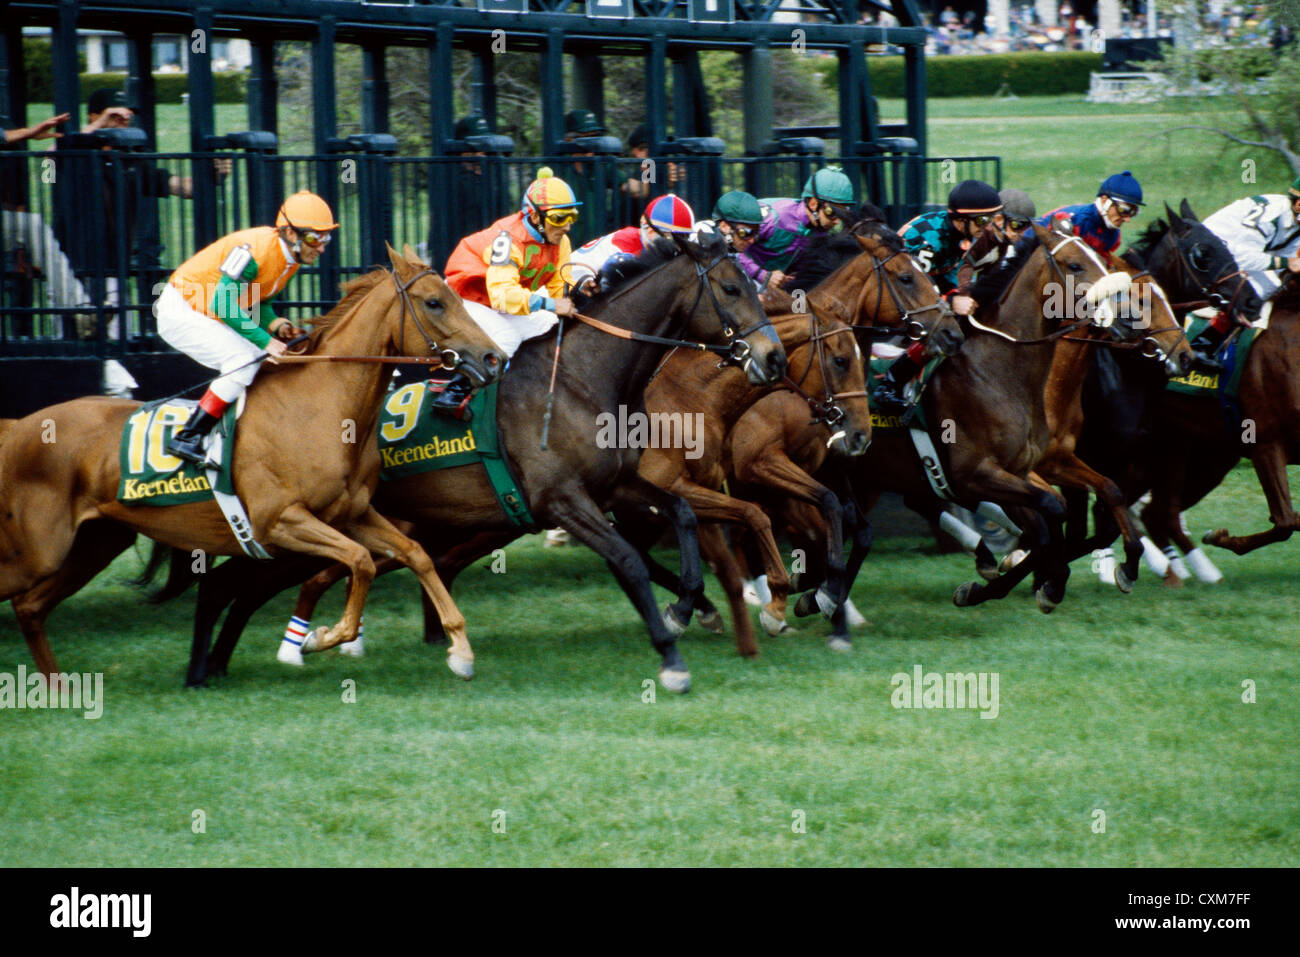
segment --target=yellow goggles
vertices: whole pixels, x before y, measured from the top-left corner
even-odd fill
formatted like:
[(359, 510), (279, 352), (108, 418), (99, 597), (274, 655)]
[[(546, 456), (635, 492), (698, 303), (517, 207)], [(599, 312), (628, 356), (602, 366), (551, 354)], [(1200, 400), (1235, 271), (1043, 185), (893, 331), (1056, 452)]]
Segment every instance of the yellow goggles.
[(548, 224), (559, 227), (569, 225), (577, 221), (579, 214), (578, 210), (574, 209), (560, 209), (558, 210), (548, 210), (545, 214), (545, 219)]

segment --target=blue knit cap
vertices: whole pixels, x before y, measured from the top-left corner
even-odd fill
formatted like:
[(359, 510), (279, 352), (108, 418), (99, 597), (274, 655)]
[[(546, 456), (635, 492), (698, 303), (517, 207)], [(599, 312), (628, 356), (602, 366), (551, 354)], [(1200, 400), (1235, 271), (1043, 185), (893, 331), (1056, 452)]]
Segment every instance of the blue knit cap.
[(1135, 204), (1140, 206), (1144, 205), (1142, 188), (1136, 179), (1130, 171), (1126, 170), (1120, 173), (1111, 175), (1101, 183), (1098, 196), (1106, 195), (1118, 200)]

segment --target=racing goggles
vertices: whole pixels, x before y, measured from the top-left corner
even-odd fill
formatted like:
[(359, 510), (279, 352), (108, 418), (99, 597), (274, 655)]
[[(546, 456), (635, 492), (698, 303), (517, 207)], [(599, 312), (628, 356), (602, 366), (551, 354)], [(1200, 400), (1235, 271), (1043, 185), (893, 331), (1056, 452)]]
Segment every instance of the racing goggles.
[(1135, 217), (1139, 211), (1139, 207), (1135, 204), (1116, 199), (1111, 197), (1112, 207), (1119, 216), (1130, 218)]
[(757, 226), (737, 224), (727, 221), (733, 235), (738, 239), (743, 240), (749, 239), (755, 236), (759, 230)]
[(1030, 228), (1032, 220), (1028, 219), (1019, 219), (1005, 218), (1005, 229), (1022, 232)]
[(978, 228), (983, 228), (995, 220), (996, 213), (990, 213), (988, 214), (958, 214), (961, 218), (965, 218), (972, 223)]
[(579, 217), (578, 209), (563, 209), (547, 210), (545, 213), (545, 221), (552, 226), (561, 227), (575, 223)]
[(320, 232), (310, 229), (300, 229), (295, 227), (301, 242), (309, 246), (319, 248), (323, 248), (329, 244), (332, 238), (332, 232)]

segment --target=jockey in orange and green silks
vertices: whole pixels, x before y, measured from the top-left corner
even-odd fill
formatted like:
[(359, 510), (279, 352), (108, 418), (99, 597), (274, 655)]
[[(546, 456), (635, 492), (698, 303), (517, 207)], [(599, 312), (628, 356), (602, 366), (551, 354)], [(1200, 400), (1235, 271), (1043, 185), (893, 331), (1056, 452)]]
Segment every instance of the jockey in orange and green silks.
[(288, 198), (277, 213), (276, 224), (234, 232), (199, 251), (175, 271), (155, 304), (158, 333), (164, 340), (199, 363), (222, 373), (209, 387), (190, 420), (167, 444), (168, 453), (201, 466), (205, 460), (204, 439), (228, 406), (238, 400), (259, 370), (258, 358), (283, 355), (286, 341), (301, 332), (286, 319), (277, 317), (269, 305), (301, 266), (316, 263), (338, 226), (326, 201), (308, 191), (301, 191)]
[[(550, 328), (559, 316), (571, 316), (577, 311), (565, 292), (571, 248), (568, 234), (577, 220), (581, 205), (570, 186), (544, 166), (525, 192), (521, 210), (461, 240), (449, 258), (444, 274), (447, 284), (470, 305), (475, 302), (520, 319), (514, 343), (501, 341), (490, 329), (486, 330), (510, 356), (521, 342)], [(439, 412), (466, 419), (470, 385), (459, 373), (449, 381), (432, 407)], [(487, 318), (470, 308), (471, 315), (482, 323)]]

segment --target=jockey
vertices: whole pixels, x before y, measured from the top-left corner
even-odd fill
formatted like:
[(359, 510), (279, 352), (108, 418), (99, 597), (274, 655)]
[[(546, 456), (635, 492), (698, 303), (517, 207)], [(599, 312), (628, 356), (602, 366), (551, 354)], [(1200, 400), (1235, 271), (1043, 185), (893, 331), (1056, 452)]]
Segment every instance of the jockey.
[[(977, 180), (966, 180), (954, 187), (949, 195), (947, 209), (921, 214), (899, 229), (903, 245), (951, 302), (952, 309), (958, 316), (968, 316), (974, 311), (975, 301), (967, 292), (957, 290), (959, 267), (982, 232), (994, 222), (1003, 209), (1003, 200), (991, 185)], [(902, 387), (922, 368), (924, 343), (913, 343), (889, 368), (872, 397), (883, 406), (905, 408), (908, 404), (901, 394)]]
[(957, 282), (954, 296), (972, 296), (972, 285), (977, 276), (1014, 254), (1014, 246), (1030, 228), (1036, 214), (1034, 202), (1023, 190), (1003, 189), (998, 195), (1004, 209), (978, 235), (960, 260), (957, 271)]
[[(449, 258), (444, 274), (447, 284), (468, 303), (475, 302), (511, 316), (528, 317), (544, 311), (555, 316), (570, 316), (577, 310), (565, 293), (565, 268), (572, 254), (568, 234), (578, 218), (580, 204), (570, 186), (544, 166), (524, 194), (522, 209), (461, 240)], [(433, 403), (435, 412), (465, 419), (465, 406), (473, 389), (464, 375), (456, 373)]]
[(704, 220), (697, 223), (698, 231), (719, 231), (726, 239), (729, 249), (736, 254), (743, 253), (753, 244), (764, 219), (763, 210), (757, 199), (748, 192), (733, 190), (721, 196), (713, 208), (711, 220)]
[(1101, 183), (1097, 197), (1093, 203), (1060, 207), (1043, 216), (1038, 222), (1044, 227), (1083, 238), (1091, 246), (1104, 254), (1113, 254), (1118, 250), (1121, 240), (1120, 229), (1125, 222), (1133, 218), (1144, 204), (1141, 186), (1131, 172), (1127, 170), (1109, 177)]
[(572, 283), (576, 289), (588, 285), (599, 286), (601, 270), (609, 263), (639, 255), (657, 237), (667, 238), (670, 234), (689, 235), (695, 227), (694, 213), (686, 202), (672, 193), (651, 200), (640, 219), (640, 225), (626, 227), (588, 242), (575, 251), (572, 256)]
[(306, 190), (288, 197), (277, 214), (276, 224), (237, 231), (199, 251), (175, 271), (155, 304), (158, 333), (164, 340), (199, 363), (224, 373), (212, 382), (187, 424), (172, 436), (166, 452), (200, 466), (206, 461), (202, 442), (228, 406), (239, 399), (258, 371), (258, 358), (283, 356), (286, 341), (302, 333), (288, 319), (276, 317), (269, 305), (303, 264), (314, 264), (339, 228), (326, 201)]
[(847, 218), (854, 202), (851, 182), (840, 169), (828, 167), (816, 171), (805, 184), (800, 199), (777, 199), (766, 202), (770, 208), (752, 244), (738, 256), (742, 268), (761, 287), (781, 288), (792, 273), (793, 268), (816, 234), (829, 232), (836, 227), (839, 220)]
[[(1203, 220), (1203, 225), (1221, 239), (1232, 254), (1240, 270), (1245, 273), (1261, 298), (1267, 299), (1275, 292), (1288, 273), (1300, 273), (1300, 177), (1291, 184), (1287, 194), (1265, 194), (1245, 198), (1229, 204)], [(1199, 336), (1189, 344), (1201, 362), (1214, 367), (1220, 366), (1214, 355), (1234, 322), (1225, 310), (1221, 310)]]

